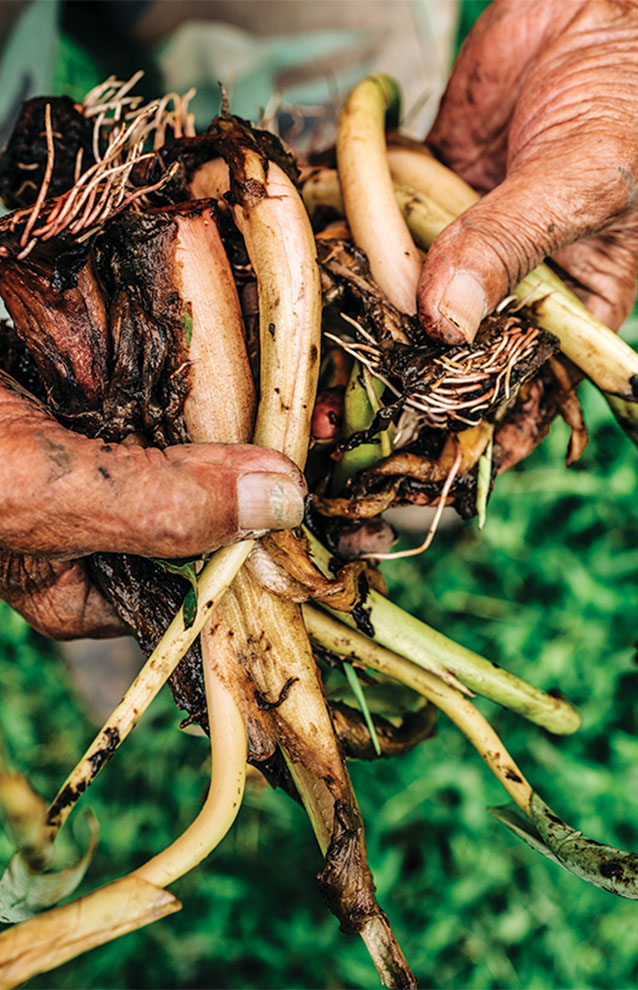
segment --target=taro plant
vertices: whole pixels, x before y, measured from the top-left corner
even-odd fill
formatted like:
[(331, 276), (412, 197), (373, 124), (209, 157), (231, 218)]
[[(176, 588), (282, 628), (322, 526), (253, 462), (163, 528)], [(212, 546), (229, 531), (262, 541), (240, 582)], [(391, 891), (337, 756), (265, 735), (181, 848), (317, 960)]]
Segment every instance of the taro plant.
[[(343, 107), (333, 169), (300, 167), (274, 136), (232, 116), (226, 104), (204, 135), (195, 135), (185, 99), (142, 106), (126, 85), (109, 79), (79, 106), (45, 100), (25, 112), (42, 116), (40, 169), (29, 200), (0, 222), (0, 289), (13, 321), (5, 371), (39, 383), (59, 438), (67, 426), (111, 443), (138, 436), (160, 447), (187, 441), (255, 442), (284, 452), (306, 473), (311, 494), (304, 525), (246, 539), (202, 559), (175, 561), (97, 553), (89, 561), (94, 579), (149, 655), (144, 668), (47, 807), (19, 776), (3, 770), (0, 795), (17, 849), (0, 884), (3, 921), (14, 924), (0, 936), (0, 985), (11, 986), (181, 907), (166, 888), (202, 861), (223, 838), (239, 812), (248, 762), (305, 807), (325, 862), (318, 879), (323, 896), (346, 932), (359, 933), (385, 985), (412, 987), (416, 981), (376, 894), (347, 759), (389, 757), (408, 751), (432, 735), (434, 709), (442, 710), (470, 741), (512, 800), (493, 815), (537, 852), (588, 882), (624, 897), (638, 898), (638, 855), (591, 840), (564, 823), (539, 795), (472, 698), (478, 693), (559, 736), (576, 732), (581, 718), (569, 700), (535, 687), (408, 614), (390, 600), (378, 562), (421, 553), (430, 545), (445, 505), (484, 522), (497, 476), (528, 455), (559, 411), (573, 430), (567, 461), (576, 462), (587, 439), (575, 388), (579, 374), (590, 378), (630, 422), (635, 409), (638, 356), (592, 317), (548, 269), (537, 268), (481, 327), (474, 342), (430, 341), (414, 312), (421, 251), (475, 195), (423, 151), (395, 138), (388, 151), (384, 124), (398, 120), (398, 90), (391, 79), (373, 75), (356, 86)], [(211, 737), (211, 780), (201, 812), (181, 836), (127, 875), (59, 907), (86, 871), (94, 843), (75, 865), (54, 871), (58, 833), (79, 799), (168, 680), (177, 703)], [(408, 503), (436, 508), (425, 538), (413, 549), (392, 552), (393, 532), (380, 514)], [(7, 150), (18, 183), (34, 152), (19, 130)], [(324, 679), (332, 669), (343, 673), (350, 692), (347, 701), (325, 696)], [(258, 334), (250, 336), (244, 321), (249, 287), (257, 300)], [(61, 161), (58, 146), (60, 130), (76, 135), (77, 151)]]

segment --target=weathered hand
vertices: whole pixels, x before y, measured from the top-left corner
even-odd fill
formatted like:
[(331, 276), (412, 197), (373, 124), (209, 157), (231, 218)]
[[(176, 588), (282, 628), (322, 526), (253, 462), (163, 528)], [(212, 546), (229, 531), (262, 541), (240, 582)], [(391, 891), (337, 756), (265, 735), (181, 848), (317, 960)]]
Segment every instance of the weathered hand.
[(190, 444), (160, 449), (102, 443), (70, 432), (55, 421), (41, 405), (0, 372), (0, 595), (40, 631), (57, 638), (85, 635), (113, 635), (123, 631), (113, 611), (90, 582), (81, 558), (95, 551), (125, 552), (164, 558), (198, 555), (257, 531), (288, 528), (302, 521), (305, 486), (301, 475), (288, 459), (275, 451), (244, 445)]
[(480, 192), (488, 194), (441, 234), (427, 255), (418, 290), (419, 314), (429, 333), (451, 343), (473, 338), (481, 320), (543, 258), (550, 255), (573, 278), (576, 291), (595, 316), (616, 330), (630, 311), (635, 295), (638, 264), (638, 24), (638, 3), (612, 0), (555, 3), (551, 0), (501, 0), (488, 8), (470, 34), (456, 62), (428, 141), (440, 157)]

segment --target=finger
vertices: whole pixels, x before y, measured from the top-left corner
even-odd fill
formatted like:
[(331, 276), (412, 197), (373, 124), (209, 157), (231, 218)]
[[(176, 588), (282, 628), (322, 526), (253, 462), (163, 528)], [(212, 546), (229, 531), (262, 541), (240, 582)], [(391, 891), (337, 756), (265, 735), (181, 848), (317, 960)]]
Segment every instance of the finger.
[(0, 386), (0, 545), (21, 552), (68, 559), (99, 550), (165, 557), (190, 556), (209, 551), (255, 531), (291, 528), (303, 519), (305, 484), (299, 471), (286, 457), (274, 451), (243, 445), (191, 444), (159, 449), (109, 444), (85, 438), (61, 428), (40, 406), (6, 384)]
[[(451, 343), (472, 340), (480, 321), (543, 257), (584, 237), (603, 232), (635, 209), (638, 144), (626, 123), (638, 111), (637, 93), (636, 31), (638, 12), (635, 5), (588, 4), (550, 5), (540, 2), (524, 6), (506, 2), (497, 5), (464, 51), (459, 72), (454, 74), (431, 139), (470, 181), (482, 188), (501, 183), (438, 238), (427, 259), (419, 291), (421, 320), (429, 333)], [(563, 31), (555, 19), (542, 16), (551, 8), (567, 19)], [(469, 125), (470, 137), (463, 137), (464, 124)], [(615, 306), (619, 313), (625, 305), (623, 300)], [(518, 78), (509, 78), (514, 67)]]
[(43, 635), (59, 640), (78, 638), (102, 638), (123, 635), (129, 633), (108, 602), (91, 581), (81, 561), (58, 562), (14, 553), (10, 551), (0, 550), (0, 598), (22, 615), (30, 625)]
[[(568, 153), (563, 146), (562, 167), (557, 167), (554, 153), (559, 148), (548, 145), (547, 152), (508, 176), (503, 183), (469, 209), (439, 235), (427, 255), (418, 288), (418, 313), (423, 326), (430, 335), (450, 344), (471, 342), (483, 318), (539, 263), (558, 249), (607, 226), (628, 208), (627, 187), (613, 161), (601, 154), (588, 168), (582, 166), (582, 157), (587, 154), (588, 140), (583, 136), (580, 145), (572, 145)], [(576, 157), (581, 161), (579, 169), (573, 164)]]

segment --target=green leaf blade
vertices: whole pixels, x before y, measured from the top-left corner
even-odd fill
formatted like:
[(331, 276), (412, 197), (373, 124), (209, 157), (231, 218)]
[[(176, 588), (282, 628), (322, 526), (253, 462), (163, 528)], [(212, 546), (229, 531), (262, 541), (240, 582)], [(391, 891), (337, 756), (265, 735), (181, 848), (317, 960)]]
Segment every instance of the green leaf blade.
[(358, 677), (353, 667), (348, 663), (343, 664), (347, 680), (350, 687), (358, 702), (367, 727), (370, 734), (371, 740), (377, 756), (381, 756), (381, 748), (376, 730), (365, 695)]
[(589, 839), (559, 819), (534, 791), (530, 803), (530, 819), (526, 818), (514, 804), (488, 810), (493, 816), (534, 849), (567, 871), (593, 885), (624, 898), (638, 900), (638, 854)]
[(98, 840), (98, 830), (96, 818), (90, 812), (85, 815), (91, 832), (86, 850), (74, 863), (59, 870), (42, 872), (30, 866), (21, 851), (14, 854), (0, 880), (0, 923), (12, 924), (27, 920), (35, 915), (67, 898), (79, 886), (93, 858)]

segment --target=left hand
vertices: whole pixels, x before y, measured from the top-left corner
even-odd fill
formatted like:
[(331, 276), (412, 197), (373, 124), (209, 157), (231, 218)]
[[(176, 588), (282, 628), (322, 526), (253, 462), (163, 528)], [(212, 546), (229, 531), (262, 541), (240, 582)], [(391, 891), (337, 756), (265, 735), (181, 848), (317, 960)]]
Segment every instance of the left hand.
[(86, 637), (101, 638), (130, 634), (130, 630), (120, 620), (110, 604), (93, 584), (82, 560), (59, 561), (23, 554), (0, 548), (0, 597), (23, 616), (30, 625), (42, 634), (58, 640), (63, 640)]

